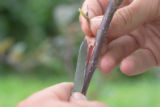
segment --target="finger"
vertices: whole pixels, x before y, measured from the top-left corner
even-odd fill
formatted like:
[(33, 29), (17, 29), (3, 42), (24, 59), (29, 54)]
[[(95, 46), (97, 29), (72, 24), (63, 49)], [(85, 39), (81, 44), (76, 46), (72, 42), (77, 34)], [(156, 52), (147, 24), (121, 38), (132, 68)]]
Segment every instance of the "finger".
[[(105, 7), (107, 6), (108, 2), (108, 0), (85, 0), (82, 6), (82, 9), (84, 13), (87, 13), (88, 11), (88, 15), (89, 19), (94, 18), (92, 17), (98, 16), (104, 14)], [(80, 16), (80, 22), (82, 29), (86, 35), (91, 36), (92, 36), (92, 33), (90, 32), (90, 28), (86, 19), (81, 15)]]
[(87, 100), (85, 96), (82, 94), (78, 92), (75, 92), (75, 94), (74, 92), (70, 98), (70, 101), (75, 102), (73, 101), (82, 100)]
[(34, 102), (40, 101), (44, 99), (49, 99), (47, 98), (54, 100), (59, 100), (68, 101), (71, 94), (71, 91), (73, 87), (73, 83), (69, 83), (65, 82), (67, 83), (61, 83), (50, 87), (40, 91), (32, 95), (28, 98), (25, 100), (29, 101), (28, 100), (33, 102), (36, 101)]
[(120, 64), (120, 68), (122, 72), (123, 73), (130, 76), (139, 74), (145, 72), (145, 70), (146, 70), (155, 66), (156, 66), (157, 63), (156, 62), (155, 58), (150, 50), (146, 49), (141, 49), (143, 50), (140, 50), (131, 55), (122, 61), (121, 66)]
[[(150, 10), (148, 10), (148, 7), (149, 9), (151, 7), (147, 5), (148, 1), (148, 0), (145, 3), (141, 0), (134, 0), (134, 1), (127, 6), (126, 6), (122, 8), (118, 9), (114, 16), (110, 26), (110, 28), (108, 32), (108, 36), (110, 36), (107, 38), (114, 39), (120, 36), (127, 34), (135, 29), (149, 19)], [(95, 36), (100, 25), (102, 20), (103, 16), (98, 16), (96, 17), (95, 17), (91, 19), (91, 23), (90, 25), (91, 31), (93, 34)], [(146, 10), (147, 7), (147, 10), (149, 11), (147, 11)]]
[(102, 103), (95, 101), (86, 101), (78, 100), (71, 103), (77, 106), (75, 107), (108, 107), (108, 106)]
[[(58, 101), (52, 102), (54, 101), (46, 102), (48, 103), (44, 105), (49, 105), (46, 107), (54, 107), (52, 106), (57, 107), (108, 107), (108, 106), (102, 103), (95, 101), (88, 101), (76, 100), (78, 101), (70, 102), (66, 102)], [(43, 105), (42, 107), (44, 107)]]
[(66, 102), (60, 101), (46, 100), (48, 101), (35, 102), (37, 103), (29, 102), (23, 102), (19, 103), (17, 107), (108, 107), (108, 106), (99, 102), (93, 101), (94, 102), (84, 101), (80, 101), (80, 100), (76, 102)]
[(121, 8), (130, 4), (133, 0), (123, 0), (123, 1), (119, 7), (120, 8)]
[[(34, 94), (25, 100), (23, 101), (19, 104), (18, 103), (18, 107), (36, 107), (34, 106), (43, 107), (51, 107), (56, 105), (56, 101), (58, 104), (58, 101), (64, 102), (69, 101), (69, 99), (73, 85), (73, 83), (62, 83), (55, 85), (45, 89)], [(68, 103), (59, 103), (59, 105), (57, 105), (57, 107), (61, 105), (66, 105), (67, 107)]]
[(65, 83), (61, 83), (50, 87), (42, 91), (52, 94), (50, 95), (53, 95), (54, 99), (62, 100), (67, 101), (68, 101), (71, 94), (71, 91), (73, 87), (73, 83), (69, 83), (65, 82), (67, 83), (63, 82)]
[(102, 58), (100, 62), (100, 68), (102, 72), (107, 73), (111, 72), (117, 65), (118, 63), (119, 65), (120, 61), (129, 55), (137, 49), (138, 49), (139, 45), (138, 47), (136, 40), (135, 42), (135, 39), (130, 36), (123, 36), (113, 41), (109, 44), (108, 44), (107, 48), (107, 52), (106, 53)]
[(68, 101), (71, 94), (71, 91), (73, 87), (73, 83), (69, 83), (65, 82), (67, 83), (63, 82), (65, 83), (61, 83), (50, 87), (40, 91), (34, 94), (25, 100), (29, 100), (40, 101), (44, 99), (48, 99), (49, 98), (53, 100), (53, 99), (56, 100), (61, 100)]
[(76, 105), (68, 103), (69, 102), (57, 101), (56, 101), (49, 99), (45, 100), (42, 100), (38, 102), (39, 101), (35, 102), (31, 101), (26, 102), (22, 102), (17, 105), (17, 107), (78, 107)]
[[(97, 16), (100, 16), (104, 14), (108, 4), (109, 0), (85, 0), (82, 6), (82, 9), (84, 13), (87, 13), (88, 12), (89, 19), (91, 19)], [(92, 32), (91, 30), (90, 32), (90, 26), (89, 26), (87, 21), (81, 14), (80, 16), (80, 22), (82, 29), (86, 35), (91, 37), (92, 35), (93, 37)], [(123, 0), (123, 2), (121, 6), (122, 7), (127, 5), (133, 0)]]
[(77, 107), (106, 107), (108, 106), (99, 102), (91, 101), (93, 102), (87, 101), (86, 97), (82, 94), (78, 92), (75, 93), (74, 92), (70, 98), (70, 102), (73, 102), (71, 103), (78, 105), (75, 107), (79, 106)]

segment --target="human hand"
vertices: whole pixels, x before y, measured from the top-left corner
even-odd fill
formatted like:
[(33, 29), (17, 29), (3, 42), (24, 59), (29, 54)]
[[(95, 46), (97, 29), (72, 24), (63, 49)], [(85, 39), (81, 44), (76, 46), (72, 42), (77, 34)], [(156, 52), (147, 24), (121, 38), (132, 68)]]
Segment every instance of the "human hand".
[(71, 92), (73, 85), (72, 83), (63, 83), (55, 85), (43, 90), (36, 93), (31, 96), (25, 100), (18, 104), (18, 107), (107, 107), (107, 106), (101, 103), (97, 102), (91, 102), (86, 100), (85, 96), (79, 93), (75, 93), (70, 97)]
[[(160, 66), (160, 0), (123, 0), (122, 4), (115, 14), (111, 23), (110, 28), (108, 32), (108, 36), (105, 41), (104, 47), (103, 47), (101, 60), (99, 66), (99, 67), (103, 72), (108, 73), (112, 71), (118, 64), (120, 64), (120, 68), (123, 73), (127, 75), (134, 75), (142, 73), (148, 69), (156, 66)], [(88, 23), (84, 17), (80, 15), (80, 21), (82, 29), (89, 39), (87, 40), (92, 40), (96, 35), (98, 29), (102, 19), (109, 0), (85, 0), (82, 9), (85, 13), (88, 12), (89, 17), (90, 21), (90, 25), (88, 25)]]

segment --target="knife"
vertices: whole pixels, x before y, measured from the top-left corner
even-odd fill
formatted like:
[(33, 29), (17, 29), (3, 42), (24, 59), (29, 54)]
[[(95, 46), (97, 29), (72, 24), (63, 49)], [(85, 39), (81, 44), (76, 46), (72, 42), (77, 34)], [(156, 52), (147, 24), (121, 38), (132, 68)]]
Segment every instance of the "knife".
[(84, 85), (85, 75), (87, 60), (87, 55), (88, 47), (87, 40), (83, 40), (80, 47), (79, 52), (77, 63), (76, 72), (75, 71), (74, 82), (74, 86), (72, 92), (78, 92), (82, 93), (82, 89)]

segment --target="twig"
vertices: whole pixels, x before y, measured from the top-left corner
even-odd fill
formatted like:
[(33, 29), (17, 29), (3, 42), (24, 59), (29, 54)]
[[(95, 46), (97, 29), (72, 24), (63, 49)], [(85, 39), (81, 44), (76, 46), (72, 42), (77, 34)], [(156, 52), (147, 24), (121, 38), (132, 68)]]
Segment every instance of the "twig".
[(98, 59), (100, 55), (102, 48), (104, 40), (106, 37), (107, 32), (109, 28), (109, 26), (113, 17), (114, 14), (118, 7), (121, 3), (124, 0), (110, 0), (105, 13), (99, 29), (97, 33), (95, 42), (93, 52), (92, 50), (92, 55), (89, 63), (86, 69), (86, 73), (85, 77), (84, 84), (82, 91), (83, 94), (86, 95), (86, 91), (87, 92), (90, 81), (96, 68), (97, 62), (98, 64)]
[(89, 24), (90, 22), (88, 15), (88, 12), (85, 14), (79, 7), (79, 11), (82, 16), (86, 19)]

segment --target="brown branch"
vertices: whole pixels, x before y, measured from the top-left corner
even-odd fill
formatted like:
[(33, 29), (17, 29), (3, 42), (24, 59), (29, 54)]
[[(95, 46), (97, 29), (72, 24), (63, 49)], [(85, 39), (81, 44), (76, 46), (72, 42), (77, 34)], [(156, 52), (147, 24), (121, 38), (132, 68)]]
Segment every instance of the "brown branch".
[(95, 70), (98, 62), (98, 59), (100, 55), (104, 41), (104, 40), (106, 37), (108, 29), (114, 14), (118, 7), (121, 3), (124, 0), (110, 0), (105, 13), (99, 29), (97, 33), (95, 42), (93, 52), (92, 50), (92, 54), (89, 64), (87, 65), (85, 78), (84, 83), (84, 85), (82, 91), (82, 92), (85, 96), (88, 89), (89, 84)]

